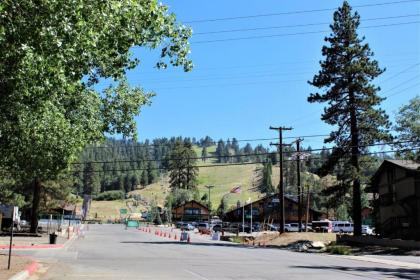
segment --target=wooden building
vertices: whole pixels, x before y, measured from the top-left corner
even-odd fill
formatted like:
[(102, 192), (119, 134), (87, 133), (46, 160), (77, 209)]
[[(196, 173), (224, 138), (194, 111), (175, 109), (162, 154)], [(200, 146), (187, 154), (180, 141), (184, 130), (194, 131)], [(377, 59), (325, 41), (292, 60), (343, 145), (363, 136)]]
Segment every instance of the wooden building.
[(208, 220), (209, 214), (209, 210), (207, 207), (200, 203), (194, 200), (193, 200), (177, 206), (172, 209), (172, 219), (175, 221), (201, 221)]
[[(224, 221), (235, 222), (242, 222), (243, 216), (242, 211), (244, 208), (245, 220), (246, 223), (250, 222), (251, 214), (251, 207), (252, 209), (252, 216), (253, 222), (279, 223), (279, 201), (278, 194), (274, 194), (260, 199), (236, 208), (226, 213), (223, 218)], [(291, 197), (285, 196), (285, 221), (286, 223), (298, 221), (298, 202)], [(311, 208), (310, 207), (308, 221), (310, 222), (324, 218), (324, 214)], [(305, 222), (306, 218), (306, 203), (303, 204), (302, 211), (302, 222)]]
[(375, 194), (375, 208), (376, 232), (386, 237), (405, 239), (411, 239), (420, 240), (420, 163), (407, 160), (385, 160), (379, 168), (372, 178), (369, 190)]

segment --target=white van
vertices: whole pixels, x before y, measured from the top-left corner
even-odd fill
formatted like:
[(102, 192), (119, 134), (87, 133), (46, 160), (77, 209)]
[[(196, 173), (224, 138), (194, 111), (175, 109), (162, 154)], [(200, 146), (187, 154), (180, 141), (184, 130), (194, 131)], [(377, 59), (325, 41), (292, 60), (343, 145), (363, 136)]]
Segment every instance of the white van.
[(353, 223), (352, 223), (348, 221), (334, 221), (333, 224), (333, 232), (342, 233), (351, 233), (354, 231), (354, 227)]

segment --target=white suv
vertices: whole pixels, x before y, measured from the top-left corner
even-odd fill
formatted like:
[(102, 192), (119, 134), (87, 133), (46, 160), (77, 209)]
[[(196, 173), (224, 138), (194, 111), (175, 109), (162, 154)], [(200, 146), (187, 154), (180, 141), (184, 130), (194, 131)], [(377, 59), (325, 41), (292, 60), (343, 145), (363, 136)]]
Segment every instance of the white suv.
[(352, 233), (354, 229), (354, 224), (347, 221), (336, 221), (334, 222), (333, 223), (333, 232), (346, 233)]

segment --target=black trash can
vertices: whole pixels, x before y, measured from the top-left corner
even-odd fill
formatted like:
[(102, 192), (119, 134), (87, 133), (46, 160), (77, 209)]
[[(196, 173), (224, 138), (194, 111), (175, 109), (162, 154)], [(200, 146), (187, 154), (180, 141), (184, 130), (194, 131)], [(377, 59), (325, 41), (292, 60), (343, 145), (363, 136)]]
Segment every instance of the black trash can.
[(56, 244), (57, 238), (57, 234), (53, 233), (49, 235), (49, 238), (50, 244)]

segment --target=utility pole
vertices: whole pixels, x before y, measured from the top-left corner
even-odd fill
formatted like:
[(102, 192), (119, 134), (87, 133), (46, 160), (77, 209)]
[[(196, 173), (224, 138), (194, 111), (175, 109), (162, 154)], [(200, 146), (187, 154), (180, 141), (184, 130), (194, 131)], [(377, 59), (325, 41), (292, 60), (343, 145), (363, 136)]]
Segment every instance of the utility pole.
[(271, 131), (272, 130), (277, 130), (279, 133), (279, 143), (276, 144), (270, 143), (270, 145), (274, 145), (278, 146), (279, 156), (280, 156), (279, 161), (280, 176), (279, 189), (279, 205), (280, 209), (279, 214), (279, 219), (280, 225), (279, 230), (280, 234), (285, 232), (285, 222), (284, 201), (284, 192), (283, 171), (283, 138), (282, 134), (283, 130), (292, 130), (292, 128), (290, 127), (274, 127), (270, 126)]
[(211, 202), (210, 197), (211, 189), (215, 187), (211, 185), (206, 185), (208, 186), (204, 186), (208, 189), (208, 212), (209, 210), (208, 219), (208, 223), (210, 224), (210, 200)]
[[(303, 231), (302, 230), (302, 203), (303, 201), (301, 185), (300, 165), (300, 144), (303, 140), (302, 138), (298, 138), (299, 139), (296, 139), (297, 152), (296, 154), (297, 174), (297, 178), (298, 198), (298, 220), (299, 232)], [(307, 223), (306, 226), (304, 227), (307, 227)]]
[(310, 205), (310, 187), (308, 184), (307, 191), (307, 197), (306, 214), (306, 223), (305, 232), (307, 232), (308, 228), (307, 226), (309, 221)]

